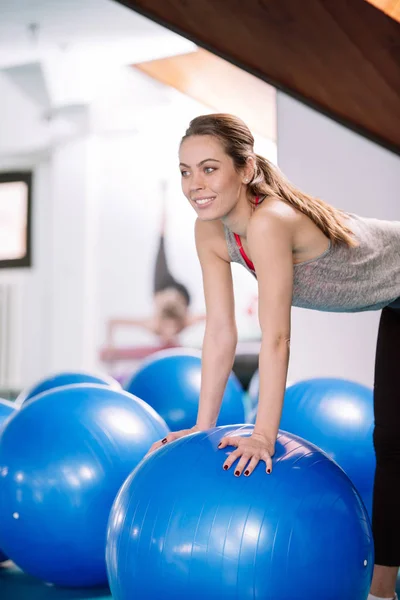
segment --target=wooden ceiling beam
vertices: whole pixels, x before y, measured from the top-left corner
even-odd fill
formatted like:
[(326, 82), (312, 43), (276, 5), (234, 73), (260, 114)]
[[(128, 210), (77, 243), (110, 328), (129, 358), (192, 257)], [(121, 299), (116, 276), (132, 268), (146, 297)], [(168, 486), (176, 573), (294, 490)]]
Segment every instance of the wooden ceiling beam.
[(400, 0), (367, 0), (371, 4), (378, 8), (384, 12), (392, 18), (400, 22)]
[[(200, 46), (244, 69), (352, 129), (395, 152), (400, 154), (400, 24), (364, 0), (250, 0), (136, 0), (119, 0), (125, 5), (195, 42)], [(247, 90), (238, 89), (237, 93), (245, 95)]]

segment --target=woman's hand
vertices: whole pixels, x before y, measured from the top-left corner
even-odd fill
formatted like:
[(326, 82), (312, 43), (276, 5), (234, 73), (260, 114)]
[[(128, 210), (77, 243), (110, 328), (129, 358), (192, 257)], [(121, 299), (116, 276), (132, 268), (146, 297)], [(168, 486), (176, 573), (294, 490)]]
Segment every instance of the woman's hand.
[(218, 446), (219, 450), (229, 446), (236, 446), (237, 449), (232, 452), (225, 461), (223, 466), (224, 470), (228, 470), (236, 460), (240, 459), (235, 468), (235, 476), (240, 476), (245, 468), (244, 475), (249, 476), (254, 470), (258, 463), (262, 460), (266, 463), (266, 473), (272, 473), (272, 457), (275, 452), (275, 442), (262, 435), (254, 432), (250, 437), (244, 437), (237, 435), (224, 436)]
[(201, 430), (196, 425), (191, 428), (169, 433), (166, 437), (161, 440), (154, 443), (149, 450), (146, 455), (146, 456), (155, 450), (159, 448), (169, 442), (173, 441), (190, 434)]

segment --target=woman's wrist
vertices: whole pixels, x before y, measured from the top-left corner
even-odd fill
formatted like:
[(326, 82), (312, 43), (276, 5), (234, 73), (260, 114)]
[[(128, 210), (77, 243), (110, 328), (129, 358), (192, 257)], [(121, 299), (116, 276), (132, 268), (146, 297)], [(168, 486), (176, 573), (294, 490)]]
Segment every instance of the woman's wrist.
[(254, 429), (252, 435), (257, 438), (262, 439), (266, 442), (274, 446), (276, 441), (277, 435), (274, 434), (270, 432), (259, 430), (255, 428)]
[(216, 426), (216, 422), (210, 423), (211, 422), (199, 421), (201, 420), (197, 421), (195, 427), (196, 427), (198, 431), (204, 431), (212, 428)]

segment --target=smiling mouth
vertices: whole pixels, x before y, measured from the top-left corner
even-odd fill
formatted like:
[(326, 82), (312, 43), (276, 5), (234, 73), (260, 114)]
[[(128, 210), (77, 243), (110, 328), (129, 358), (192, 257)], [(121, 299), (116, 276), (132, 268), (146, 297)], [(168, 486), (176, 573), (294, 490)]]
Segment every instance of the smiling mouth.
[(194, 202), (199, 208), (203, 208), (208, 206), (214, 201), (215, 197), (208, 197), (206, 198), (201, 198), (194, 200)]

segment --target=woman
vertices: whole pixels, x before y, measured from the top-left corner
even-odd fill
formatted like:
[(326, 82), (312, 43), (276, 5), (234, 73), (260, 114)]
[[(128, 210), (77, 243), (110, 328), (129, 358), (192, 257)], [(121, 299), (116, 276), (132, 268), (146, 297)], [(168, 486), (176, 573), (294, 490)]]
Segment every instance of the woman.
[(225, 437), (219, 447), (236, 446), (222, 466), (226, 471), (235, 464), (235, 476), (249, 476), (260, 461), (265, 461), (267, 473), (271, 472), (285, 389), (289, 357), (291, 305), (332, 312), (352, 312), (383, 309), (378, 339), (375, 381), (375, 426), (374, 439), (377, 461), (374, 494), (373, 523), (376, 559), (370, 598), (395, 598), (395, 584), (400, 558), (400, 519), (395, 491), (400, 471), (400, 402), (397, 370), (400, 357), (400, 300), (400, 259), (400, 223), (367, 219), (343, 212), (302, 192), (289, 183), (277, 169), (253, 150), (254, 140), (246, 125), (231, 115), (207, 115), (194, 119), (181, 142), (180, 159), (183, 192), (197, 213), (195, 232), (197, 249), (202, 269), (206, 306), (206, 328), (203, 346), (202, 383), (197, 423), (192, 429), (172, 433), (152, 446), (151, 450), (191, 432), (210, 428), (216, 423), (226, 382), (233, 363), (237, 337), (234, 315), (234, 302), (230, 262), (242, 263), (258, 280), (259, 316), (262, 338), (259, 360), (260, 385), (258, 412), (253, 433), (250, 438)]

